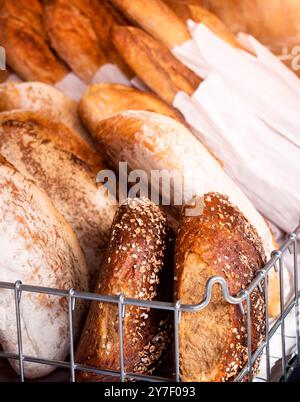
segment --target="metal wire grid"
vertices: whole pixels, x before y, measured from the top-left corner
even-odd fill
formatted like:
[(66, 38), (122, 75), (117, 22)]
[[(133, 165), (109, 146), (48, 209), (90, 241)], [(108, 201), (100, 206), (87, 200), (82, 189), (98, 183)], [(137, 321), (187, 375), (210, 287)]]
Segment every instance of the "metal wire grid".
[[(254, 364), (265, 349), (266, 357), (266, 367), (267, 377), (264, 381), (271, 382), (270, 342), (277, 330), (281, 328), (282, 364), (283, 381), (286, 381), (291, 369), (286, 357), (285, 320), (294, 308), (295, 313), (296, 367), (300, 367), (300, 353), (299, 308), (300, 295), (298, 279), (298, 267), (297, 244), (300, 234), (300, 224), (295, 231), (289, 235), (287, 240), (279, 250), (273, 252), (270, 260), (264, 268), (260, 270), (250, 285), (236, 296), (231, 296), (225, 278), (214, 276), (207, 282), (205, 296), (203, 300), (197, 305), (186, 305), (179, 302), (172, 303), (153, 301), (146, 301), (128, 298), (123, 295), (115, 296), (107, 296), (90, 293), (78, 292), (72, 288), (68, 291), (24, 285), (19, 281), (12, 283), (0, 282), (0, 289), (12, 290), (14, 292), (18, 343), (18, 354), (0, 352), (0, 358), (19, 360), (20, 381), (25, 382), (24, 369), (24, 362), (37, 363), (70, 370), (70, 382), (76, 382), (76, 371), (91, 372), (95, 374), (114, 377), (122, 382), (129, 378), (131, 379), (152, 382), (180, 382), (179, 339), (179, 325), (182, 312), (198, 312), (206, 308), (210, 304), (213, 286), (217, 283), (221, 286), (224, 298), (228, 303), (239, 306), (242, 313), (247, 315), (247, 332), (248, 362), (236, 378), (237, 383), (247, 378), (247, 381), (253, 381)], [(127, 306), (133, 306), (174, 312), (175, 371), (174, 379), (125, 372), (123, 342), (123, 321)], [(20, 309), (21, 300), (23, 292), (42, 294), (63, 297), (68, 300), (68, 309), (70, 352), (70, 362), (50, 360), (24, 355), (23, 348)], [(93, 301), (118, 304), (119, 331), (120, 371), (106, 370), (94, 367), (80, 365), (75, 362), (74, 343), (73, 316), (76, 300)], [(266, 330), (265, 339), (253, 354), (252, 350), (251, 321), (251, 303), (250, 298), (253, 291), (258, 288), (265, 294), (266, 312), (265, 320)], [(268, 310), (268, 276), (272, 268), (279, 272), (280, 284), (280, 316), (270, 329)], [(283, 262), (284, 256), (288, 251), (293, 255), (294, 275), (292, 300), (285, 306), (284, 297), (283, 270)]]

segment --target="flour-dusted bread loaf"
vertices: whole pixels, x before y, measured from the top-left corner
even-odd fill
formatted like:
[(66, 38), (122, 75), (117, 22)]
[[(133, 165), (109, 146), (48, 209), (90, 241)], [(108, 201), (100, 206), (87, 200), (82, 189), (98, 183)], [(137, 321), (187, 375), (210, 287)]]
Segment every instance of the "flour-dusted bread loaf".
[[(219, 163), (199, 141), (193, 135), (186, 127), (169, 117), (149, 112), (129, 111), (119, 113), (99, 123), (97, 133), (95, 137), (102, 152), (104, 152), (111, 165), (117, 170), (120, 161), (127, 161), (130, 170), (141, 169), (147, 172), (149, 184), (151, 177), (151, 171), (156, 170), (165, 170), (173, 174), (177, 181), (177, 187), (171, 180), (171, 207), (168, 211), (175, 220), (176, 225), (182, 203), (187, 203), (195, 197), (210, 192), (216, 192), (228, 196), (230, 201), (239, 208), (249, 222), (254, 226), (263, 242), (268, 259), (275, 246), (272, 234), (266, 222), (246, 196), (232, 180), (226, 174)], [(278, 276), (274, 274), (271, 278), (270, 289), (270, 313), (274, 315), (278, 313)], [(180, 196), (183, 200), (180, 206)]]
[(114, 47), (111, 40), (110, 33), (112, 26), (120, 23), (113, 14), (110, 13), (107, 4), (96, 0), (47, 0), (44, 2), (43, 13), (46, 30), (51, 42), (52, 46), (60, 56), (79, 77), (87, 83), (91, 82), (93, 77), (101, 66), (107, 63), (115, 63), (127, 74), (129, 69)]
[(45, 118), (34, 112), (8, 112), (0, 114), (0, 151), (10, 162), (14, 164), (23, 175), (34, 179), (39, 186), (46, 191), (55, 206), (72, 226), (78, 237), (92, 275), (98, 271), (104, 250), (109, 237), (110, 228), (116, 209), (115, 200), (109, 192), (101, 185), (96, 183), (97, 173), (105, 168), (102, 161), (94, 151), (73, 131), (61, 123), (55, 122)]
[(79, 113), (82, 120), (89, 131), (95, 133), (98, 125), (100, 121), (111, 116), (117, 112), (129, 110), (144, 110), (151, 111), (166, 115), (182, 122), (184, 121), (183, 116), (175, 109), (167, 104), (151, 93), (144, 92), (125, 86), (113, 84), (96, 84), (89, 87), (79, 104)]
[(200, 83), (200, 79), (190, 70), (173, 56), (170, 50), (161, 43), (140, 29), (138, 28), (126, 26), (115, 26), (113, 29), (113, 41), (116, 47), (127, 63), (142, 81), (160, 97), (168, 103), (171, 104), (179, 91), (183, 91), (191, 95), (195, 92)]
[[(166, 285), (161, 286), (162, 279), (168, 269), (166, 260), (169, 237), (166, 219), (158, 207), (146, 199), (132, 199), (121, 205), (117, 213), (112, 227), (111, 236), (105, 260), (101, 269), (96, 291), (103, 295), (118, 295), (122, 294), (127, 297), (143, 300), (164, 300), (168, 293), (173, 287), (169, 279)], [(167, 313), (156, 310), (127, 306), (125, 312), (123, 327), (124, 362), (125, 372), (143, 374), (149, 373), (157, 367), (164, 351), (171, 341), (171, 327)], [(88, 366), (98, 367), (103, 369), (120, 370), (119, 336), (118, 327), (118, 304), (92, 302), (88, 316), (76, 354), (76, 362)], [(87, 372), (79, 372), (78, 381), (103, 381), (109, 379)], [(119, 379), (111, 377), (111, 381)]]
[[(14, 283), (19, 280), (26, 284), (70, 290), (72, 287), (85, 292), (88, 288), (88, 272), (84, 258), (77, 239), (73, 231), (69, 225), (57, 211), (46, 194), (42, 191), (30, 180), (22, 175), (0, 155), (0, 281)], [(23, 351), (26, 356), (48, 359), (64, 360), (69, 352), (68, 307), (67, 300), (59, 297), (23, 292), (20, 305), (23, 346)], [(15, 305), (13, 292), (8, 290), (0, 290), (0, 343), (5, 353), (18, 353)], [(25, 376), (30, 379), (45, 376), (55, 368), (38, 364), (25, 363)], [(77, 334), (79, 322), (82, 317), (83, 305), (79, 303), (74, 314), (74, 327)], [(18, 372), (18, 361), (11, 361), (12, 367)]]
[[(221, 276), (226, 280), (231, 295), (236, 295), (248, 286), (266, 262), (263, 245), (255, 229), (238, 209), (229, 202), (228, 198), (216, 193), (209, 193), (204, 196), (204, 209), (201, 215), (193, 217), (183, 216), (176, 243), (175, 294), (175, 299), (184, 304), (199, 304), (205, 297), (206, 282), (213, 276)], [(215, 286), (210, 303), (205, 309), (195, 313), (182, 312), (179, 330), (180, 372), (182, 381), (209, 382), (232, 381), (246, 365), (248, 360), (247, 339), (247, 325), (246, 314), (242, 314), (238, 305), (229, 304), (224, 298), (220, 287)], [(251, 294), (252, 352), (256, 352), (264, 338), (265, 332), (265, 308), (264, 295), (257, 289)]]
[(61, 92), (52, 86), (38, 82), (19, 83), (9, 82), (4, 84), (0, 85), (0, 112), (15, 110), (21, 110), (36, 111), (51, 119), (61, 122), (78, 132), (83, 136), (87, 135), (80, 121), (77, 111), (78, 104), (66, 96)]
[(0, 0), (0, 45), (5, 47), (8, 65), (22, 78), (27, 81), (38, 81), (53, 84), (61, 80), (68, 72), (67, 68), (56, 56), (49, 47), (43, 25), (42, 20), (42, 10), (39, 0)]
[(114, 5), (120, 9), (128, 18), (166, 46), (171, 49), (177, 45), (181, 45), (186, 41), (191, 39), (191, 38), (186, 25), (162, 0), (140, 0), (136, 1), (128, 0), (111, 0)]

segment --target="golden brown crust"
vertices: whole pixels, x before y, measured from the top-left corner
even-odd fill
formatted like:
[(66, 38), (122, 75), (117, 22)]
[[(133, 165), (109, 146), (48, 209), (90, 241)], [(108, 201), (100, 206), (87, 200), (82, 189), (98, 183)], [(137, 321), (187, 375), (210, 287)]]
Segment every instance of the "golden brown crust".
[[(112, 227), (111, 236), (104, 263), (101, 269), (96, 291), (103, 295), (117, 295), (122, 294), (127, 297), (143, 300), (156, 300), (161, 297), (158, 293), (158, 289), (162, 273), (166, 268), (164, 264), (168, 237), (166, 219), (159, 208), (146, 199), (133, 199), (119, 208)], [(169, 328), (164, 318), (166, 314), (161, 314), (156, 310), (127, 306), (123, 323), (125, 371), (131, 373), (147, 374), (155, 368), (170, 340)], [(118, 305), (93, 302), (90, 309), (89, 313), (76, 354), (76, 362), (85, 365), (114, 370), (120, 370), (119, 340), (118, 327)], [(77, 378), (82, 381), (104, 381), (109, 379), (103, 377), (81, 372)]]
[[(205, 288), (207, 280), (216, 275), (224, 278), (228, 284), (230, 294), (234, 296), (249, 285), (266, 261), (262, 243), (256, 231), (244, 217), (242, 213), (229, 202), (227, 197), (214, 193), (209, 193), (204, 196), (204, 210), (202, 214), (196, 217), (183, 217), (176, 244), (176, 299), (185, 304), (198, 304), (205, 298)], [(182, 313), (179, 332), (180, 342), (180, 357), (181, 379), (185, 381), (232, 381), (246, 364), (248, 359), (247, 352), (247, 344), (246, 315), (242, 315), (237, 305), (232, 305), (225, 301), (219, 287), (213, 290), (211, 302), (204, 310), (194, 313)], [(265, 306), (263, 293), (256, 289), (251, 296), (252, 344), (252, 352), (256, 351), (264, 338), (265, 330)]]
[[(52, 46), (59, 55), (80, 78), (87, 82), (90, 82), (100, 66), (106, 63), (106, 57), (102, 49), (100, 48), (98, 38), (89, 15), (83, 6), (87, 1), (47, 0), (44, 6), (44, 19), (47, 33), (50, 39)], [(79, 8), (80, 4), (83, 7)]]
[(166, 47), (141, 30), (137, 28), (125, 26), (119, 26), (113, 28), (113, 40), (116, 47), (127, 63), (144, 82), (150, 88), (159, 96), (171, 105), (178, 91), (183, 91), (190, 95), (192, 95), (200, 84), (200, 80), (195, 74), (176, 59)]
[(10, 74), (11, 73), (7, 70), (0, 70), (0, 83), (1, 83), (5, 82), (8, 78)]
[(105, 168), (101, 160), (77, 134), (62, 124), (42, 117), (39, 113), (29, 112), (9, 112), (0, 114), (0, 150), (7, 159), (16, 166), (23, 176), (31, 178), (46, 192), (55, 206), (71, 225), (77, 234), (81, 246), (84, 251), (93, 280), (102, 260), (108, 239), (110, 228), (116, 208), (115, 201), (106, 188), (96, 182), (97, 173)]
[(66, 75), (68, 71), (62, 62), (59, 61), (48, 45), (42, 22), (42, 12), (40, 4), (37, 0), (33, 0), (27, 1), (23, 0), (16, 2), (12, 0), (0, 0), (0, 44), (6, 48), (7, 62), (18, 75), (25, 80), (31, 81), (35, 80), (47, 83), (53, 84), (59, 81)]
[(186, 26), (168, 6), (162, 0), (141, 0), (137, 1), (127, 0), (112, 0), (112, 3), (122, 11), (128, 18), (141, 27), (147, 32), (170, 49), (178, 45), (180, 45), (191, 38), (191, 37)]
[(184, 123), (184, 118), (177, 110), (167, 104), (151, 93), (144, 92), (125, 86), (113, 84), (98, 84), (87, 87), (89, 88), (79, 103), (79, 113), (82, 120), (91, 133), (96, 134), (98, 124), (102, 120), (110, 117), (114, 114), (122, 111), (131, 110), (145, 110), (155, 112), (166, 115)]

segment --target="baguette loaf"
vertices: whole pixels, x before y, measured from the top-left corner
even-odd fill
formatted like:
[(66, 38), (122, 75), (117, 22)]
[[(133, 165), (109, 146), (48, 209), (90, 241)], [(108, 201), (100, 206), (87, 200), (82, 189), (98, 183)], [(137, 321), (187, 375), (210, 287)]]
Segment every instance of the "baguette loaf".
[(61, 80), (68, 72), (64, 64), (57, 58), (48, 45), (42, 22), (42, 10), (39, 1), (35, 0), (21, 0), (17, 1), (11, 0), (0, 0), (0, 43), (6, 50), (7, 61), (10, 67), (22, 78), (27, 81), (38, 81), (53, 84)]
[[(176, 283), (176, 299), (185, 304), (199, 304), (205, 297), (205, 289), (207, 281), (214, 276), (221, 276), (226, 280), (231, 295), (235, 295), (248, 286), (266, 262), (263, 246), (257, 232), (240, 211), (229, 202), (227, 197), (213, 193), (204, 195), (204, 210), (202, 215), (195, 217), (183, 217), (180, 227), (176, 247), (176, 267), (175, 271)], [(220, 288), (214, 287), (210, 303), (206, 308), (198, 312), (182, 312), (179, 330), (181, 381), (209, 382), (217, 382), (232, 381), (246, 365), (248, 360), (247, 343), (247, 325), (246, 314), (242, 315), (238, 305), (229, 304), (224, 298)], [(257, 289), (251, 294), (252, 352), (256, 352), (264, 338), (265, 330), (265, 304), (263, 294)]]
[[(0, 281), (14, 283), (19, 280), (25, 284), (69, 290), (73, 288), (82, 291), (88, 291), (88, 273), (85, 261), (77, 239), (71, 228), (57, 211), (45, 193), (40, 190), (33, 182), (20, 174), (13, 166), (0, 155)], [(62, 361), (68, 356), (69, 349), (68, 306), (66, 299), (53, 296), (23, 292), (20, 305), (21, 315), (21, 324), (24, 354), (31, 357)], [(13, 292), (8, 290), (0, 290), (0, 343), (4, 352), (18, 354), (17, 330), (15, 316), (15, 302)], [(30, 379), (44, 376), (50, 373), (55, 368), (44, 365), (25, 362), (25, 376)], [(74, 313), (74, 330), (76, 335), (83, 311), (83, 305), (80, 301)], [(12, 367), (18, 372), (19, 367), (17, 361), (10, 361)]]
[(0, 112), (15, 110), (22, 110), (35, 111), (40, 113), (52, 120), (61, 122), (78, 132), (83, 136), (87, 135), (80, 121), (77, 111), (78, 104), (66, 96), (60, 91), (49, 85), (37, 82), (25, 83), (16, 83), (11, 82), (0, 85)]
[(89, 83), (101, 66), (107, 63), (115, 63), (123, 70), (125, 74), (130, 74), (129, 69), (114, 47), (111, 40), (110, 33), (112, 26), (121, 22), (114, 17), (109, 11), (105, 3), (95, 0), (46, 0), (44, 3), (44, 19), (47, 32), (52, 46), (60, 56), (80, 78)]
[(100, 121), (111, 116), (117, 112), (129, 110), (147, 110), (167, 115), (179, 121), (183, 122), (184, 120), (182, 116), (178, 111), (162, 101), (153, 94), (140, 91), (126, 86), (111, 84), (98, 84), (87, 87), (89, 88), (79, 103), (79, 113), (82, 120), (89, 131), (95, 133), (98, 125)]
[(194, 93), (201, 81), (194, 73), (177, 60), (169, 50), (163, 45), (141, 30), (137, 28), (125, 26), (115, 26), (113, 29), (113, 40), (116, 47), (129, 65), (148, 87), (152, 89), (155, 93), (168, 103), (171, 104), (179, 91), (183, 91), (190, 95)]
[(185, 23), (181, 21), (173, 11), (161, 0), (138, 0), (134, 1), (130, 0), (111, 0), (113, 4), (121, 10), (128, 18), (170, 49), (171, 49), (177, 45), (181, 45), (186, 41), (190, 40), (191, 38)]
[(205, 25), (213, 32), (219, 37), (232, 46), (238, 48), (242, 48), (235, 36), (219, 18), (214, 14), (203, 7), (196, 4), (193, 0), (189, 3), (179, 3), (173, 0), (164, 0), (173, 10), (176, 14), (186, 22), (190, 19), (197, 23), (201, 23)]
[(92, 278), (99, 268), (104, 250), (108, 239), (110, 228), (116, 208), (115, 201), (105, 188), (95, 182), (97, 173), (104, 168), (103, 162), (85, 142), (74, 132), (62, 124), (52, 121), (32, 112), (10, 112), (0, 114), (0, 150), (7, 159), (17, 167), (24, 176), (32, 178), (41, 188), (45, 190), (55, 206), (72, 226), (78, 237), (82, 248), (85, 254)]
[[(112, 227), (111, 236), (105, 260), (100, 272), (97, 289), (101, 295), (117, 295), (122, 294), (127, 297), (143, 300), (152, 300), (160, 298), (159, 285), (163, 272), (167, 268), (164, 263), (168, 238), (166, 219), (159, 208), (146, 199), (133, 199), (119, 208)], [(157, 366), (162, 355), (171, 340), (170, 324), (166, 314), (157, 310), (128, 306), (125, 312), (123, 327), (124, 362), (125, 372), (144, 374), (149, 373)], [(118, 327), (118, 304), (92, 302), (88, 316), (76, 354), (76, 363), (112, 370), (120, 370), (119, 336)], [(82, 381), (104, 381), (109, 379), (86, 372), (79, 372), (78, 379)], [(165, 294), (169, 291), (164, 289)]]
[[(268, 259), (275, 246), (272, 234), (265, 221), (245, 195), (226, 174), (221, 166), (209, 152), (191, 133), (187, 128), (169, 117), (149, 112), (130, 111), (119, 113), (99, 123), (98, 129), (95, 139), (99, 142), (99, 147), (111, 165), (117, 170), (120, 161), (127, 161), (130, 170), (143, 169), (148, 175), (148, 181), (150, 182), (152, 170), (164, 171), (176, 174), (175, 178), (179, 179), (180, 188), (171, 183), (171, 207), (168, 211), (176, 226), (181, 205), (176, 205), (175, 200), (178, 195), (183, 195), (182, 202), (187, 203), (196, 196), (211, 192), (216, 192), (229, 197), (230, 202), (238, 207), (247, 219), (256, 229), (263, 242)], [(270, 314), (275, 316), (278, 312), (278, 302), (279, 292), (278, 275), (271, 275), (269, 302), (270, 300)]]

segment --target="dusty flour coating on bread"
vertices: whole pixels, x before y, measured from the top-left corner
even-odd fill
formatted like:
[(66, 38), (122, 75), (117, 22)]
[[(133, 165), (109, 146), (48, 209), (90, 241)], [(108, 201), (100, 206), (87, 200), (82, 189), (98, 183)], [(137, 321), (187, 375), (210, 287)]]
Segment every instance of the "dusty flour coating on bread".
[[(97, 290), (100, 294), (113, 295), (123, 294), (124, 296), (143, 300), (158, 299), (158, 287), (160, 282), (162, 270), (167, 268), (163, 266), (168, 236), (167, 232), (166, 219), (158, 207), (147, 200), (132, 200), (120, 207), (117, 213), (112, 227), (111, 236), (105, 260), (101, 270)], [(126, 306), (123, 325), (125, 366), (127, 372), (149, 373), (157, 366), (163, 353), (170, 341), (170, 323), (165, 315), (153, 310), (131, 306)], [(120, 370), (119, 356), (118, 309), (116, 305), (93, 303), (91, 307), (82, 337), (77, 352), (77, 358), (79, 362), (109, 369)], [(80, 380), (88, 380), (92, 377), (87, 373), (80, 373)]]
[[(108, 238), (110, 228), (115, 212), (114, 201), (104, 188), (96, 185), (96, 174), (90, 165), (73, 153), (68, 151), (57, 145), (55, 141), (51, 141), (51, 131), (56, 129), (64, 133), (64, 126), (57, 124), (47, 125), (47, 121), (35, 119), (32, 115), (9, 113), (2, 116), (0, 120), (0, 152), (19, 169), (23, 175), (32, 179), (47, 192), (55, 206), (72, 226), (78, 237), (92, 274), (98, 271)], [(71, 132), (65, 131), (66, 135)]]
[[(176, 298), (180, 299), (182, 303), (197, 304), (203, 300), (205, 293), (205, 287), (208, 279), (215, 275), (224, 277), (228, 284), (230, 294), (235, 295), (248, 286), (265, 263), (266, 259), (262, 243), (257, 232), (238, 209), (231, 204), (227, 197), (215, 193), (205, 194), (205, 206), (203, 214), (198, 217), (183, 218), (177, 241), (176, 260)], [(247, 329), (246, 314), (242, 315), (238, 306), (232, 305), (225, 301), (221, 292), (220, 288), (214, 288), (212, 298), (208, 307), (198, 313), (183, 313), (180, 325), (180, 348), (181, 372), (183, 379), (190, 381), (232, 381), (246, 364), (248, 360), (247, 347)], [(264, 339), (265, 331), (265, 306), (263, 293), (257, 289), (251, 294), (252, 352), (254, 352)]]
[[(87, 290), (88, 284), (88, 273), (85, 261), (75, 234), (63, 218), (55, 209), (45, 193), (41, 192), (31, 181), (26, 179), (10, 165), (0, 160), (0, 266), (0, 281), (15, 283), (19, 279), (25, 284), (64, 289), (75, 288), (79, 290)], [(62, 298), (38, 294), (23, 293), (21, 301), (21, 319), (24, 354), (28, 356), (51, 359), (64, 360), (68, 352), (69, 345), (68, 322), (68, 308), (66, 300)], [(0, 343), (5, 352), (18, 353), (15, 314), (15, 306), (13, 292), (2, 290), (0, 294)], [(50, 367), (25, 363), (25, 375), (29, 378), (40, 377), (49, 373), (54, 369)], [(83, 306), (80, 302), (74, 316), (75, 334), (83, 311)], [(11, 362), (14, 369), (18, 371), (18, 361)]]

